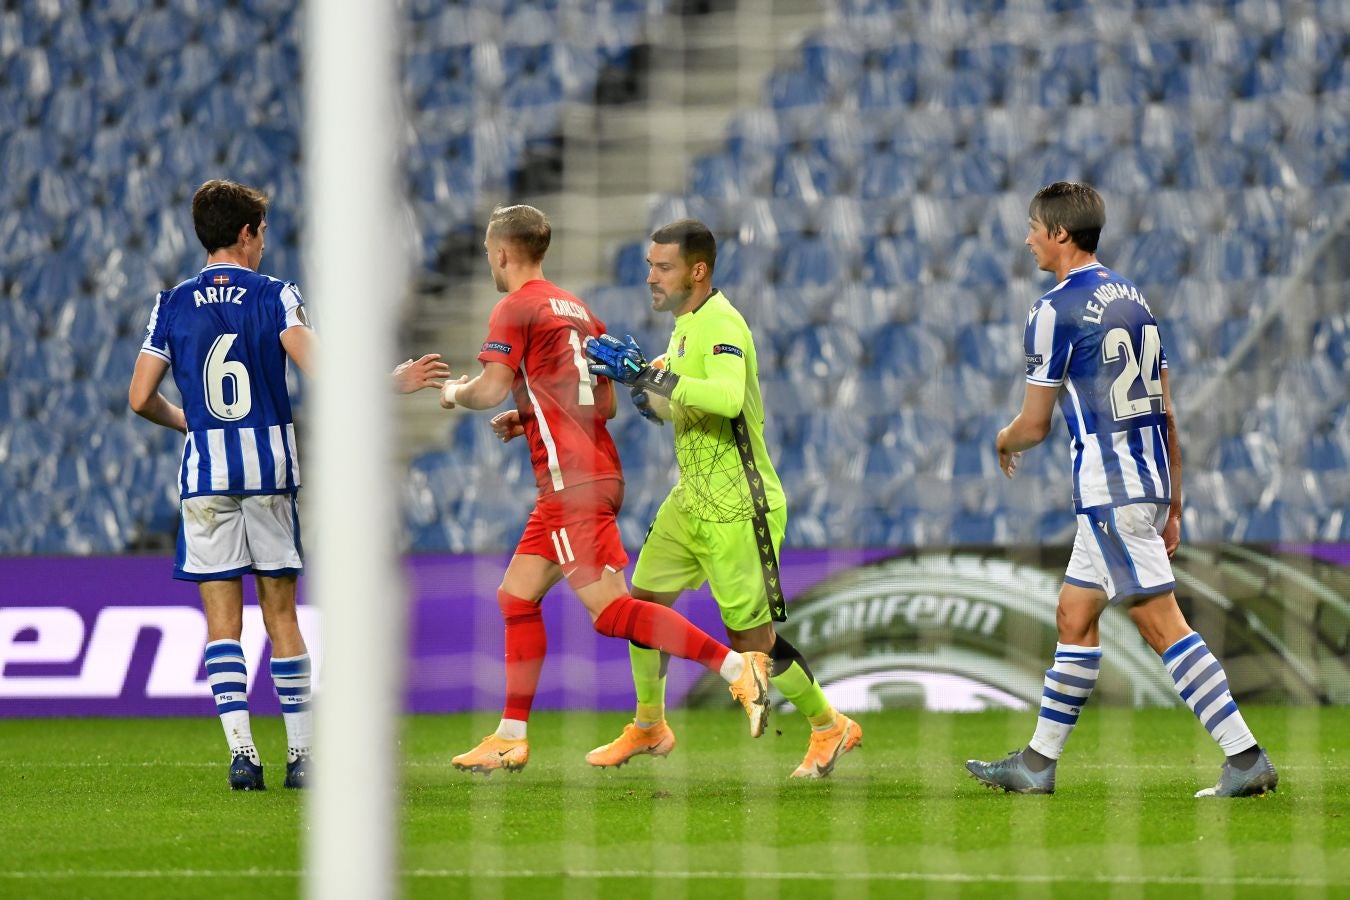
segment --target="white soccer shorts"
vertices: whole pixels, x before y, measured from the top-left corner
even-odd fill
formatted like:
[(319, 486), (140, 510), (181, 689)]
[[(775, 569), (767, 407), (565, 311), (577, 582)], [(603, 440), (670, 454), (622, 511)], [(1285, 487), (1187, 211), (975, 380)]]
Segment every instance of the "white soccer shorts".
[(1065, 576), (1066, 583), (1104, 591), (1112, 604), (1159, 595), (1175, 589), (1175, 580), (1161, 532), (1166, 523), (1168, 506), (1152, 503), (1136, 503), (1114, 507), (1097, 507), (1077, 515), (1078, 528)]
[(283, 493), (264, 495), (206, 495), (187, 498), (180, 503), (182, 520), (178, 539), (174, 577), (181, 580), (200, 581), (224, 580), (252, 572), (267, 576), (298, 574), (302, 568), (302, 551), (295, 495)]

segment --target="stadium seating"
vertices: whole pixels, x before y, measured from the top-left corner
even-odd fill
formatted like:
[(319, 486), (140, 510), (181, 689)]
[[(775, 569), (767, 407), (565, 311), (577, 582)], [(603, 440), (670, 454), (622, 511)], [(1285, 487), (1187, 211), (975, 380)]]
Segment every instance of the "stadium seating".
[[(173, 539), (173, 496), (126, 487), (145, 482), (172, 488), (180, 447), (166, 435), (128, 437), (127, 430), (154, 431), (129, 419), (124, 390), (156, 292), (200, 265), (201, 253), (186, 217), (187, 198), (200, 181), (223, 174), (261, 186), (276, 200), (269, 221), (268, 270), (298, 276), (301, 197), (300, 19), (292, 2), (245, 0), (207, 13), (193, 4), (103, 2), (70, 16), (63, 5), (23, 0), (0, 17), (0, 293), (1, 455), (9, 489), (0, 528), (0, 552), (116, 552), (143, 541), (164, 546)], [(552, 140), (563, 102), (592, 102), (607, 67), (626, 67), (649, 19), (663, 10), (660, 0), (608, 0), (585, 4), (504, 0), (470, 3), (410, 2), (404, 92), (409, 101), (406, 202), (420, 233), (423, 271), (434, 271), (446, 237), (473, 223), (481, 198), (506, 194), (532, 140)], [(432, 521), (414, 544), (430, 549), (470, 549), (500, 543), (500, 537)], [(92, 448), (50, 446), (53, 435), (95, 434)], [(489, 518), (510, 525), (513, 519), (489, 510)], [(45, 503), (54, 514), (33, 515)]]
[[(1192, 539), (1343, 540), (1350, 520), (1316, 498), (1337, 496), (1350, 453), (1350, 330), (1344, 269), (1307, 272), (1306, 260), (1350, 204), (1350, 13), (1330, 0), (1282, 10), (1276, 3), (1184, 0), (1107, 7), (1073, 0), (912, 4), (889, 0), (835, 0), (818, 30), (765, 83), (762, 102), (733, 116), (724, 140), (690, 165), (686, 193), (653, 198), (651, 225), (694, 214), (719, 232), (717, 280), (755, 328), (774, 453), (793, 502), (790, 541), (814, 545), (1064, 541), (1073, 519), (1057, 509), (1065, 456), (1057, 446), (1027, 453), (1015, 483), (992, 477), (992, 432), (1020, 403), (1018, 351), (1023, 312), (1046, 282), (1022, 247), (1028, 194), (1049, 180), (1091, 179), (1108, 198), (1101, 258), (1139, 283), (1159, 314), (1186, 435), (1200, 431), (1187, 526)], [(194, 4), (93, 3), (78, 16), (29, 0), (0, 21), (7, 43), (0, 69), (0, 465), (8, 499), (0, 519), (0, 552), (101, 552), (167, 539), (177, 442), (128, 416), (123, 390), (156, 289), (192, 270), (201, 257), (182, 212), (193, 184), (222, 171), (259, 183), (278, 199), (269, 234), (269, 267), (295, 273), (301, 229), (299, 16), (283, 0), (246, 0), (210, 10), (210, 41)], [(434, 272), (449, 238), (472, 227), (482, 201), (509, 193), (532, 157), (554, 140), (562, 104), (595, 102), (607, 69), (627, 67), (660, 0), (409, 2), (403, 90), (408, 103), (406, 202), (421, 239), (423, 271)], [(482, 424), (455, 426), (453, 451), (433, 447), (413, 463), (404, 485), (409, 544), (416, 550), (497, 550), (509, 544), (533, 480), (524, 462), (481, 435)], [(644, 245), (615, 250), (612, 283), (587, 294), (612, 331), (633, 332), (652, 354), (662, 349), (670, 324), (646, 305)], [(648, 516), (672, 478), (668, 440), (624, 410), (615, 431), (630, 478), (628, 509), (635, 521)], [(1259, 326), (1266, 308), (1303, 303), (1307, 328)], [(1188, 410), (1186, 398), (1212, 376), (1231, 384), (1208, 409)], [(486, 474), (506, 488), (494, 494), (464, 488)], [(165, 497), (125, 490), (129, 483), (164, 484)], [(1293, 296), (1285, 288), (1310, 276), (1317, 284)], [(1281, 363), (1259, 373), (1246, 364), (1257, 358)], [(1247, 362), (1230, 355), (1257, 340)], [(1251, 487), (1281, 483), (1280, 497)], [(978, 484), (990, 502), (968, 502)], [(625, 516), (626, 538), (642, 536)]]
[[(837, 378), (829, 334), (860, 336), (869, 398), (957, 420), (958, 427), (936, 465), (906, 436), (881, 428), (854, 476), (892, 502), (869, 506), (868, 526), (853, 533), (863, 543), (906, 537), (919, 543), (1065, 540), (1073, 529), (1072, 515), (1048, 511), (1040, 521), (1020, 521), (1001, 506), (952, 509), (940, 529), (917, 528), (899, 483), (920, 473), (957, 480), (990, 476), (993, 432), (1021, 400), (1016, 378), (1022, 315), (1042, 281), (1020, 249), (1028, 194), (1051, 180), (1090, 180), (1107, 196), (1109, 222), (1101, 257), (1139, 283), (1160, 314), (1179, 404), (1242, 349), (1268, 305), (1289, 302), (1281, 293), (1324, 231), (1334, 226), (1349, 158), (1350, 92), (1344, 90), (1346, 19), (1322, 5), (1286, 21), (1267, 4), (1156, 3), (1123, 10), (1099, 40), (1050, 37), (1033, 24), (1038, 15), (1056, 14), (1062, 24), (1093, 22), (1091, 5), (1081, 3), (947, 4), (922, 11), (884, 0), (833, 3), (829, 26), (803, 40), (798, 59), (767, 81), (763, 108), (739, 115), (723, 148), (702, 158), (692, 169), (685, 209), (710, 191), (745, 208), (772, 197), (774, 221), (756, 223), (760, 247), (773, 247), (775, 265), (743, 268), (754, 246), (722, 221), (707, 220), (732, 245), (729, 277), (719, 277), (757, 330), (760, 344), (776, 344), (778, 364)], [(1226, 402), (1197, 416), (1220, 432), (1195, 443), (1208, 448), (1187, 531), (1193, 539), (1306, 539), (1343, 528), (1308, 497), (1271, 500), (1243, 486), (1305, 471), (1310, 479), (1345, 468), (1347, 429), (1334, 425), (1350, 384), (1350, 346), (1339, 283), (1306, 345), (1279, 347), (1290, 359), (1270, 375), (1241, 374), (1249, 413), (1230, 413)], [(787, 317), (786, 333), (750, 294), (793, 298), (812, 285), (841, 297), (885, 299), (861, 306), (867, 325), (850, 315)], [(839, 478), (828, 449), (789, 437), (778, 463), (789, 489)], [(1042, 449), (1025, 456), (1019, 477), (1063, 478), (1061, 455)], [(835, 515), (813, 487), (797, 539), (812, 540)], [(834, 210), (819, 236), (847, 235), (840, 244), (800, 231), (801, 210)], [(1263, 326), (1251, 358), (1265, 360), (1284, 334), (1278, 323)], [(760, 353), (766, 381), (773, 384), (772, 359)], [(851, 130), (835, 126), (842, 113), (855, 123)], [(656, 208), (651, 224), (671, 219)], [(769, 402), (769, 416), (790, 414)]]

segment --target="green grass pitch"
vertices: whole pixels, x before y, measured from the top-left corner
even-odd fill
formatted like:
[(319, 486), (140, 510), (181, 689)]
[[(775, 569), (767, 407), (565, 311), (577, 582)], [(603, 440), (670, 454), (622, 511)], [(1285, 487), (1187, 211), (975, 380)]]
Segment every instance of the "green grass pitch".
[[(861, 716), (865, 741), (825, 782), (790, 782), (786, 777), (805, 750), (806, 726), (796, 715), (779, 715), (764, 738), (752, 742), (735, 710), (673, 713), (679, 746), (668, 760), (641, 758), (618, 770), (592, 771), (583, 752), (615, 735), (621, 714), (537, 713), (531, 723), (532, 759), (524, 773), (473, 776), (451, 769), (449, 758), (495, 727), (495, 715), (410, 717), (403, 736), (404, 774), (402, 885), (406, 897), (539, 897), (1327, 897), (1350, 896), (1350, 714), (1335, 708), (1251, 708), (1243, 711), (1281, 769), (1281, 789), (1273, 796), (1235, 801), (1193, 800), (1192, 792), (1215, 781), (1221, 756), (1185, 709), (1137, 711), (1090, 708), (1069, 745), (1054, 797), (1022, 797), (988, 791), (967, 777), (961, 763), (968, 757), (992, 758), (1025, 742), (1035, 714), (950, 715), (892, 712)], [(0, 720), (0, 897), (291, 897), (301, 893), (303, 797), (282, 788), (284, 739), (279, 718), (254, 721), (271, 789), (259, 794), (233, 793), (226, 787), (222, 737), (216, 721), (190, 720)]]

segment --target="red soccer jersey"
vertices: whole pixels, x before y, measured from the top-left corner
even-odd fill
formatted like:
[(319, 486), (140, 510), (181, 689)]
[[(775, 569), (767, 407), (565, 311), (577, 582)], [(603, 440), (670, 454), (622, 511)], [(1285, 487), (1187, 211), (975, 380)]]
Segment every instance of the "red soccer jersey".
[(481, 363), (496, 362), (509, 366), (516, 372), (512, 388), (530, 450), (531, 459), (541, 495), (605, 478), (622, 478), (618, 452), (607, 430), (607, 417), (613, 403), (613, 389), (608, 380), (591, 376), (583, 347), (585, 337), (604, 334), (604, 325), (581, 300), (546, 280), (531, 280), (501, 300), (491, 314), (487, 337), (477, 357)]

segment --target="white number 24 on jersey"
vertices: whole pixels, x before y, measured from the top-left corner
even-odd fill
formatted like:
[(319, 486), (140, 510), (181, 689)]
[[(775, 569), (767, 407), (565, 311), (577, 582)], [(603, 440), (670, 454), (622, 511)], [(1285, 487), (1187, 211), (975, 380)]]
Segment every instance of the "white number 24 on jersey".
[[(1136, 352), (1127, 329), (1118, 327), (1108, 331), (1102, 343), (1103, 357), (1108, 363), (1123, 359), (1125, 364), (1111, 386), (1111, 400), (1114, 417), (1118, 421), (1150, 414), (1155, 411), (1155, 402), (1160, 409), (1163, 396), (1161, 380), (1161, 343), (1158, 326), (1154, 324), (1145, 324), (1142, 329), (1141, 348)], [(1129, 397), (1131, 386), (1142, 381), (1147, 396), (1133, 398)]]

